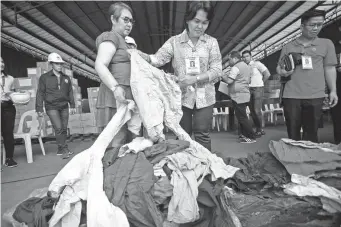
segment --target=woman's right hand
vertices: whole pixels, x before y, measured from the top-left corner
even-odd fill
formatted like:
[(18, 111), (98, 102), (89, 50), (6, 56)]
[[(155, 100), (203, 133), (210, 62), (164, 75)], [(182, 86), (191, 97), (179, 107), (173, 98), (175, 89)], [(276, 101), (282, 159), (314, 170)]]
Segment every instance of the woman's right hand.
[(125, 97), (125, 92), (123, 88), (119, 86), (117, 86), (113, 93), (114, 93), (114, 96), (117, 102), (124, 103), (124, 104), (128, 102)]

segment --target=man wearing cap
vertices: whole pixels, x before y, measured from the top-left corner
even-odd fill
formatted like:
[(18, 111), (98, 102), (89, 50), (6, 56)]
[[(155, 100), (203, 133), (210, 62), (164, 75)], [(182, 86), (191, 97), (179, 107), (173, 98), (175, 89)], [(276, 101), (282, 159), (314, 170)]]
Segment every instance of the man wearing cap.
[(52, 66), (52, 70), (44, 74), (39, 78), (39, 82), (38, 87), (36, 98), (36, 110), (39, 116), (43, 116), (44, 111), (43, 106), (44, 102), (45, 109), (55, 130), (56, 140), (58, 147), (57, 155), (62, 155), (63, 160), (69, 157), (73, 152), (69, 150), (66, 143), (67, 135), (67, 127), (68, 123), (69, 113), (72, 114), (76, 113), (72, 87), (72, 83), (70, 78), (62, 73), (62, 69), (64, 62), (59, 54), (55, 53), (51, 53), (48, 57), (48, 61)]
[[(327, 84), (330, 91), (329, 95), (330, 105), (332, 107), (336, 105), (338, 101), (336, 86), (336, 73), (335, 66), (337, 62), (334, 44), (328, 39), (317, 38), (323, 26), (325, 18), (325, 12), (320, 10), (311, 10), (304, 13), (301, 18), (301, 36), (284, 46), (281, 52), (280, 60), (276, 72), (284, 78), (288, 78), (283, 91), (283, 101), (284, 113), (287, 127), (288, 137), (294, 140), (305, 140), (318, 142), (318, 129), (319, 123), (322, 113), (322, 108), (325, 95), (325, 84)], [(294, 64), (283, 64), (283, 60), (288, 56), (292, 56)], [(300, 128), (303, 128), (303, 138), (301, 138)], [(295, 65), (292, 70), (291, 65)]]

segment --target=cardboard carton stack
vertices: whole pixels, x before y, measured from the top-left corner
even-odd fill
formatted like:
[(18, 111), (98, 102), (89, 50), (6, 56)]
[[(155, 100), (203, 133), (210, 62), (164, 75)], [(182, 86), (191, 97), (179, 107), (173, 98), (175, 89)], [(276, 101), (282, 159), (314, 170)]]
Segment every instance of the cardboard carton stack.
[(96, 125), (96, 121), (94, 113), (82, 113), (80, 114), (71, 115), (70, 114), (68, 127), (71, 135), (74, 134), (95, 134), (99, 133), (99, 131)]

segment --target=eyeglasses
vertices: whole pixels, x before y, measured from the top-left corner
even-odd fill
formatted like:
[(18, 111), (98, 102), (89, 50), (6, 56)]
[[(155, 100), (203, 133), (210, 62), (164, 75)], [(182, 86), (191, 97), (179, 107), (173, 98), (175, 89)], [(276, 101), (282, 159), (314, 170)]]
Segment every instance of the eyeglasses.
[(124, 23), (128, 24), (130, 22), (133, 26), (135, 24), (135, 20), (128, 17), (120, 17), (123, 19)]
[(311, 29), (316, 28), (314, 27), (321, 28), (323, 25), (323, 23), (316, 23), (314, 24), (306, 24), (307, 27)]

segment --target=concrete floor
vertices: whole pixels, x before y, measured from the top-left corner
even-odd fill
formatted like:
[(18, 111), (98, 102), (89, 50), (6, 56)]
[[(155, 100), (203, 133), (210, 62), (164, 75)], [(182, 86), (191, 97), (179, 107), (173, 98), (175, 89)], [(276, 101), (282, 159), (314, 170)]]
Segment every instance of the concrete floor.
[[(56, 151), (56, 145), (50, 142), (44, 144), (46, 151), (46, 156), (42, 155), (40, 148), (38, 144), (33, 145), (34, 162), (29, 165), (26, 161), (24, 145), (16, 146), (15, 151), (15, 159), (18, 163), (18, 167), (14, 168), (9, 168), (5, 167), (1, 174), (1, 218), (4, 212), (25, 199), (34, 189), (48, 187), (50, 183), (58, 172), (69, 160), (64, 160), (55, 155)], [(282, 125), (277, 126), (270, 126), (265, 129), (266, 135), (256, 141), (258, 143), (250, 144), (242, 144), (238, 143), (236, 132), (212, 132), (212, 151), (221, 157), (243, 157), (250, 153), (258, 151), (269, 151), (268, 145), (270, 140), (278, 140), (281, 138), (286, 137), (286, 128)], [(93, 141), (74, 141), (69, 144), (70, 149), (74, 150), (76, 154), (90, 147)], [(327, 124), (324, 128), (319, 131), (321, 142), (331, 142), (333, 138), (332, 134), (333, 130), (331, 125)], [(0, 225), (4, 227), (9, 227), (10, 225), (2, 220)]]

